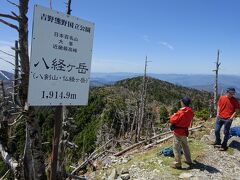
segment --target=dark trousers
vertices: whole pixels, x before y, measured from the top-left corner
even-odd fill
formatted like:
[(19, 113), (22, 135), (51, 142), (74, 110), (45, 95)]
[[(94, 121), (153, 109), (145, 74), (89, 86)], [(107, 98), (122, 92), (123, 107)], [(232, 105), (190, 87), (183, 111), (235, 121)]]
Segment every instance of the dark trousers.
[(227, 143), (229, 139), (230, 132), (230, 128), (232, 123), (232, 120), (228, 119), (222, 119), (218, 117), (216, 121), (215, 133), (216, 139), (215, 143), (221, 145), (220, 132), (222, 126), (224, 125), (224, 139), (222, 145), (222, 147), (227, 147)]

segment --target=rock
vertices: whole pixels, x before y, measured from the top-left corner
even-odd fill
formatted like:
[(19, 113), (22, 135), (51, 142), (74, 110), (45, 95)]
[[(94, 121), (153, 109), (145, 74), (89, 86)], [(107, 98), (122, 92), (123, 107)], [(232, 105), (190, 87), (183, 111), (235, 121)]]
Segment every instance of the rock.
[(107, 180), (107, 174), (105, 172), (103, 176), (101, 179), (102, 180)]
[(130, 179), (130, 175), (128, 174), (121, 174), (121, 176), (120, 176), (122, 180), (129, 180)]
[(117, 178), (118, 174), (117, 175), (117, 170), (114, 168), (111, 173), (109, 177), (108, 176), (107, 180), (115, 180)]
[(209, 137), (209, 140), (213, 142), (215, 141), (215, 129), (211, 129)]
[(105, 165), (111, 165), (113, 163), (117, 163), (118, 162), (118, 158), (117, 158), (113, 156), (108, 156), (102, 159), (102, 164)]
[(115, 159), (112, 159), (111, 162), (113, 163), (117, 163), (119, 161)]
[(124, 168), (121, 172), (121, 174), (129, 174), (129, 171), (125, 169)]
[(124, 159), (126, 158), (122, 159), (122, 163), (126, 163), (130, 160), (128, 159)]
[(159, 173), (160, 171), (156, 169), (155, 170), (154, 168), (153, 173)]
[(184, 173), (180, 174), (179, 178), (182, 179), (186, 180), (190, 179), (193, 175), (190, 173)]
[(163, 162), (163, 160), (158, 160), (157, 162), (158, 164), (162, 164)]
[(210, 141), (209, 135), (204, 135), (201, 139), (201, 141), (206, 142)]

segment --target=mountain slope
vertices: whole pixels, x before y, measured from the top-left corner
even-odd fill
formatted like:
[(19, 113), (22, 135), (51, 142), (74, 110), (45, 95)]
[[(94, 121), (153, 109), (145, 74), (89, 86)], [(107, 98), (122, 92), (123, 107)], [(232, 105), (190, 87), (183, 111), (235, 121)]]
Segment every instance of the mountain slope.
[[(151, 102), (152, 101), (154, 100), (156, 101), (167, 106), (174, 106), (183, 96), (187, 96), (191, 98), (192, 100), (192, 106), (197, 110), (203, 108), (209, 109), (208, 108), (209, 103), (211, 100), (212, 96), (213, 95), (206, 91), (202, 91), (177, 85), (164, 81), (149, 77), (148, 76), (147, 83), (147, 96)], [(143, 77), (138, 77), (134, 78), (124, 80), (120, 81), (119, 81), (115, 84), (118, 86), (122, 86), (136, 92), (137, 91), (141, 88), (142, 78)]]
[[(74, 120), (76, 128), (72, 133), (74, 142), (80, 147), (76, 152), (76, 157), (84, 151), (87, 153), (91, 153), (99, 145), (104, 144), (107, 140), (112, 138), (117, 139), (126, 138), (130, 141), (135, 141), (137, 124), (138, 118), (140, 97), (139, 92), (141, 88), (142, 77), (138, 77), (120, 81), (111, 86), (99, 87), (92, 88), (91, 91), (88, 106), (79, 107), (75, 113)], [(208, 109), (209, 105), (209, 101), (211, 98), (211, 94), (207, 92), (190, 89), (152, 78), (148, 78), (147, 98), (143, 123), (142, 138), (148, 136), (152, 136), (155, 131), (162, 131), (161, 128), (165, 128), (165, 124), (169, 115), (175, 112), (180, 106), (180, 98), (186, 95), (192, 98), (192, 104), (194, 111), (199, 111), (203, 109)], [(162, 107), (166, 107), (166, 119), (162, 119), (160, 111)]]

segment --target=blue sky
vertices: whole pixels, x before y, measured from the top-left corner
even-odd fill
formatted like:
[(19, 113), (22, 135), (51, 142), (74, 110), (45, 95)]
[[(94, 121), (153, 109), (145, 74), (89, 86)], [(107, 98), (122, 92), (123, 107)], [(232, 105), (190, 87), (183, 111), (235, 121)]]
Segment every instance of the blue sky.
[[(217, 53), (217, 49), (220, 49), (220, 56), (221, 66), (220, 73), (240, 75), (240, 19), (240, 1), (238, 0), (72, 0), (72, 15), (95, 23), (95, 31), (93, 47), (92, 68), (92, 72), (143, 72), (145, 56), (147, 55), (149, 61), (148, 68), (148, 72), (155, 73), (207, 74), (211, 74), (216, 60)], [(9, 47), (17, 37), (17, 33), (13, 30), (5, 26), (0, 24), (0, 49), (8, 52), (13, 53)], [(49, 7), (49, 0), (30, 0), (29, 9), (29, 39), (31, 39), (31, 28), (32, 22), (33, 4), (38, 4)], [(63, 12), (66, 12), (65, 0), (52, 0), (53, 9)], [(4, 0), (0, 1), (0, 12), (5, 13), (15, 9)], [(12, 67), (6, 64), (0, 58), (0, 69), (5, 70), (11, 70)], [(9, 58), (0, 52), (0, 57), (6, 59)], [(16, 2), (18, 0), (11, 0)]]

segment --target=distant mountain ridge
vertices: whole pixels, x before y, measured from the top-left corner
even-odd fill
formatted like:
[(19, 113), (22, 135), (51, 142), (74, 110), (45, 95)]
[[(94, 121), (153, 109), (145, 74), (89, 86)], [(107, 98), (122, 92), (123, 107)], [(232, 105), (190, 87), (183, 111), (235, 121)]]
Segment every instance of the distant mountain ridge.
[[(200, 90), (205, 90), (211, 92), (213, 92), (214, 88), (214, 80), (215, 76), (213, 75), (190, 74), (161, 74), (149, 73), (147, 75), (155, 78), (161, 80), (169, 82), (174, 84), (183, 86), (193, 88)], [(144, 75), (140, 73), (92, 73), (91, 76), (91, 81), (95, 81), (100, 82), (104, 84), (113, 84), (114, 82), (128, 78), (135, 77), (142, 75)], [(234, 75), (219, 75), (219, 93), (223, 92), (227, 87), (232, 87), (236, 88), (237, 94), (240, 95), (240, 76)]]
[[(214, 88), (214, 80), (215, 76), (213, 75), (191, 74), (162, 74), (148, 73), (147, 75), (154, 78), (172, 83), (178, 85), (193, 88), (200, 90), (204, 90), (206, 91), (213, 92)], [(90, 76), (91, 82), (90, 86), (98, 86), (111, 85), (118, 81), (123, 80), (127, 78), (131, 78), (144, 75), (141, 73), (130, 73), (120, 72), (118, 73), (91, 73), (91, 78)], [(219, 93), (221, 94), (228, 87), (232, 87), (236, 88), (237, 94), (239, 98), (240, 96), (240, 76), (234, 75), (221, 75), (220, 73), (219, 78)], [(13, 74), (9, 72), (1, 70), (0, 71), (0, 80), (8, 80), (13, 78)]]

